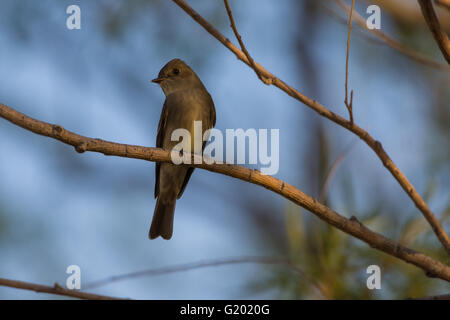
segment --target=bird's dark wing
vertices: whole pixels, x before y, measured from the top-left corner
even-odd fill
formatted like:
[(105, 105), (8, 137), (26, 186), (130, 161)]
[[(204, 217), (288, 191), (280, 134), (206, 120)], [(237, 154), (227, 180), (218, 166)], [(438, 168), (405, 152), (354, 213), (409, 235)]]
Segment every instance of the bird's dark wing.
[[(163, 148), (163, 144), (165, 128), (167, 119), (168, 112), (167, 107), (165, 101), (162, 111), (161, 116), (159, 121), (157, 134), (156, 145), (157, 148)], [(155, 198), (158, 197), (159, 193), (159, 184), (160, 168), (160, 164), (158, 161), (155, 166), (155, 190), (154, 192)]]
[(177, 197), (177, 199), (180, 199), (190, 178), (195, 168), (193, 167), (189, 167), (184, 179), (183, 184)]

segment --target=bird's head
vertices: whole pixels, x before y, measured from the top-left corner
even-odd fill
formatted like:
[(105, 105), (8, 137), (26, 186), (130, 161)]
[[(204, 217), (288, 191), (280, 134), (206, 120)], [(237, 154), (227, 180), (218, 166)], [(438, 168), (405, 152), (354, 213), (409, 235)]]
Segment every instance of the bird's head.
[(160, 71), (157, 78), (152, 80), (152, 82), (159, 84), (164, 92), (166, 96), (173, 92), (184, 89), (188, 89), (201, 83), (199, 79), (195, 73), (185, 62), (180, 59), (173, 59), (166, 64)]

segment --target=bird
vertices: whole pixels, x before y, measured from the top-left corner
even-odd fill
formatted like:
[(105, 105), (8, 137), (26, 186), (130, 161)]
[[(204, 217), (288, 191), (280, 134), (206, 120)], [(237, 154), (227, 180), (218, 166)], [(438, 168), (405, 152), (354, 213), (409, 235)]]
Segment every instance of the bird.
[[(180, 142), (171, 140), (171, 135), (173, 131), (180, 128), (188, 130), (191, 135), (192, 143), (194, 138), (194, 121), (202, 121), (202, 137), (206, 130), (213, 128), (216, 122), (216, 113), (213, 99), (195, 72), (182, 60), (177, 58), (170, 61), (160, 70), (157, 78), (151, 81), (160, 86), (165, 96), (165, 100), (159, 121), (156, 142), (156, 147), (170, 150)], [(172, 239), (174, 214), (177, 199), (181, 197), (194, 170), (193, 167), (176, 165), (168, 162), (162, 163), (157, 162), (155, 166), (155, 186), (154, 195), (157, 200), (148, 237), (154, 239), (160, 236), (166, 240)], [(201, 144), (204, 149), (205, 143)]]

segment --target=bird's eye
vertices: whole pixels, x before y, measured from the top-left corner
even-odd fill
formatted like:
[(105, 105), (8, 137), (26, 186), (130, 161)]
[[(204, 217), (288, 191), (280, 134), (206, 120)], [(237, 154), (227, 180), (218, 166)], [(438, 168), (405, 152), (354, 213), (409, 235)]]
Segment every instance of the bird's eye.
[(180, 72), (180, 70), (176, 68), (174, 69), (173, 70), (173, 74), (178, 75)]

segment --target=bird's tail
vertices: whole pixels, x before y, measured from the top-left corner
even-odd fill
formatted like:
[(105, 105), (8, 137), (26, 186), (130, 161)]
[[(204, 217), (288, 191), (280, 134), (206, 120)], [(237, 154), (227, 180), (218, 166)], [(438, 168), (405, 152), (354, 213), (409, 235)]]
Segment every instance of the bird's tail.
[(173, 229), (173, 223), (176, 201), (175, 199), (168, 201), (164, 199), (165, 201), (159, 197), (158, 197), (149, 233), (149, 238), (154, 239), (161, 235), (164, 239), (168, 240), (172, 237)]

